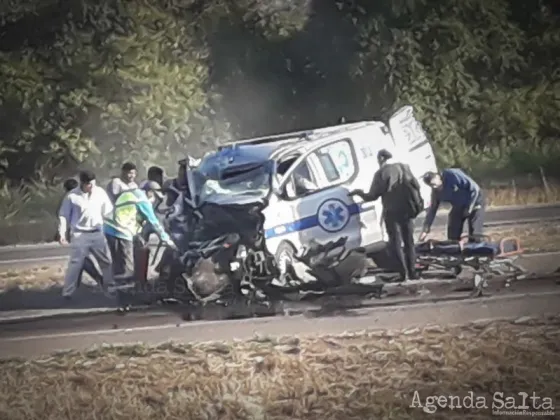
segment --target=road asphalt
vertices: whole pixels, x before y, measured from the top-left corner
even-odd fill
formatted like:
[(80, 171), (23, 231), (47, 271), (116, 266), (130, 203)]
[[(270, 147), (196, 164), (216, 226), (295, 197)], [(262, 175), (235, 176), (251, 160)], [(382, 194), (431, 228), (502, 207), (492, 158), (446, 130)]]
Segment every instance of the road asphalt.
[[(372, 327), (383, 328), (395, 328), (419, 326), (434, 322), (461, 323), (483, 318), (520, 317), (559, 312), (560, 289), (553, 282), (541, 283), (527, 279), (521, 284), (493, 297), (449, 302), (412, 303), (396, 308), (357, 309), (310, 319), (304, 315), (248, 319), (240, 321), (216, 321), (184, 322), (176, 311), (161, 308), (147, 312), (131, 313), (124, 316), (115, 314), (104, 296), (85, 287), (78, 291), (76, 298), (77, 304), (61, 310), (60, 289), (41, 292), (17, 291), (0, 294), (0, 319), (30, 316), (50, 317), (66, 313), (67, 317), (28, 321), (11, 325), (3, 325), (0, 329), (0, 357), (15, 356), (27, 357), (68, 348), (83, 349), (95, 344), (142, 342), (154, 344), (171, 339), (182, 341), (244, 339), (256, 333), (271, 335), (298, 334), (321, 334), (354, 331)], [(36, 259), (47, 263), (49, 258), (64, 259), (66, 250), (56, 245), (0, 248), (0, 264), (15, 260)], [(560, 206), (549, 206), (540, 208), (519, 208), (488, 211), (487, 223), (510, 222), (558, 217)], [(530, 273), (551, 273), (559, 267), (560, 253), (548, 253), (522, 257), (519, 263)], [(436, 224), (441, 226), (446, 224), (446, 214), (439, 215)], [(106, 313), (91, 317), (91, 310)], [(434, 300), (433, 295), (426, 298)]]
[(247, 339), (256, 335), (265, 336), (303, 335), (310, 336), (356, 332), (368, 329), (391, 329), (414, 328), (432, 324), (463, 324), (475, 321), (499, 319), (516, 319), (520, 322), (528, 317), (559, 314), (560, 290), (548, 288), (531, 292), (451, 302), (428, 302), (391, 307), (362, 309), (323, 317), (311, 317), (303, 315), (229, 321), (214, 321), (182, 323), (171, 320), (164, 315), (155, 323), (153, 315), (148, 322), (120, 326), (107, 320), (96, 328), (86, 327), (77, 323), (73, 329), (12, 331), (3, 331), (0, 337), (0, 358), (13, 357), (34, 357), (44, 354), (68, 349), (83, 350), (95, 345), (112, 345), (129, 344), (141, 342), (146, 345), (155, 345), (169, 341), (182, 342)]
[[(548, 219), (560, 218), (560, 204), (555, 205), (519, 207), (488, 209), (486, 216), (486, 224), (490, 226), (498, 224), (505, 224), (522, 223), (528, 221), (545, 221)], [(59, 245), (55, 243), (30, 245), (4, 247), (0, 247), (0, 265), (20, 264), (25, 262), (24, 260), (44, 261), (45, 262), (59, 260), (63, 260), (68, 254), (68, 248)], [(440, 212), (436, 217), (433, 227), (444, 227), (447, 222), (447, 216), (446, 212)], [(419, 217), (416, 222), (417, 228), (420, 228), (423, 221), (423, 217)]]

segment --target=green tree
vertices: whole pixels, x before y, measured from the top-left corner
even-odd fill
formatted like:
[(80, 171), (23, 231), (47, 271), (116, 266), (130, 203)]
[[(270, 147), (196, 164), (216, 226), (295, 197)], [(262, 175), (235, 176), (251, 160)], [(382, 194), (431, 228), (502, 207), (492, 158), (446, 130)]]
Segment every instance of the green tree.
[(413, 105), (435, 143), (441, 164), (458, 165), (474, 170), (534, 172), (543, 166), (548, 172), (557, 171), (560, 148), (560, 22), (558, 8), (552, 0), (521, 3), (510, 0), (409, 0), (368, 2), (357, 0), (328, 2), (313, 0), (265, 3), (248, 0), (161, 0), (156, 2), (125, 0), (83, 0), (74, 2), (26, 0), (1, 3), (0, 16), (3, 27), (0, 42), (0, 173), (11, 180), (49, 178), (63, 169), (85, 164), (111, 170), (128, 158), (146, 166), (155, 162), (170, 167), (182, 152), (200, 154), (226, 137), (241, 137), (334, 124), (341, 115), (351, 119), (386, 118), (405, 102)]

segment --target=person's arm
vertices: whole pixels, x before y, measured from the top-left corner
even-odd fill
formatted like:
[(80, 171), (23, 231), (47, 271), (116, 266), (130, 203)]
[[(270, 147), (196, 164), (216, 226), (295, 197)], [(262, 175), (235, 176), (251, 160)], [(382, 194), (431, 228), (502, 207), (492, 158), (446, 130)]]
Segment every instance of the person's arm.
[(370, 189), (368, 193), (362, 193), (361, 196), (365, 201), (375, 201), (384, 194), (387, 190), (387, 180), (383, 176), (381, 168), (375, 173)]
[(471, 214), (473, 212), (478, 200), (480, 192), (480, 188), (476, 182), (471, 178), (465, 174), (465, 179), (466, 187), (469, 192), (469, 199), (468, 214)]
[(294, 178), (296, 179), (296, 183), (308, 192), (313, 191), (316, 189), (316, 185), (310, 180), (300, 174), (294, 173)]
[(120, 180), (117, 178), (112, 178), (107, 187), (106, 192), (111, 202), (118, 196), (122, 189)]
[(426, 234), (430, 232), (431, 227), (433, 223), (438, 209), (440, 204), (439, 195), (435, 190), (432, 190), (430, 207), (427, 211), (426, 217), (423, 226), (422, 232)]
[(155, 232), (162, 242), (172, 242), (169, 236), (157, 218), (151, 204), (146, 197), (141, 197), (137, 203), (137, 208), (143, 217), (152, 227)]
[(184, 211), (184, 203), (183, 205), (184, 198), (182, 194), (183, 193), (179, 193), (169, 207), (170, 211), (167, 215), (167, 219), (170, 220), (178, 217), (183, 215)]
[(103, 219), (105, 219), (111, 217), (111, 213), (113, 212), (114, 206), (109, 196), (105, 191), (101, 189), (100, 193), (102, 202), (101, 210)]
[(166, 207), (173, 207), (180, 194), (174, 189), (172, 188), (168, 188), (165, 192), (165, 203)]
[(66, 238), (66, 233), (69, 226), (71, 222), (71, 216), (72, 204), (69, 198), (68, 193), (64, 198), (59, 209), (58, 216), (58, 237), (60, 241)]

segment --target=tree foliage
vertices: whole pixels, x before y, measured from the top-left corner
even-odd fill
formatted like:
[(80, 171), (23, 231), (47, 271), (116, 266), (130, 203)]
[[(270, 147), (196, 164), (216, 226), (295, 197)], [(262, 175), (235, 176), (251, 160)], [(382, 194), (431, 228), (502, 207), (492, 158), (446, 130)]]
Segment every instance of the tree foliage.
[(557, 173), (560, 145), (560, 11), (553, 1), (517, 2), (510, 0), (409, 0), (368, 2), (357, 0), (320, 1), (188, 0), (83, 0), (74, 2), (29, 0), (3, 2), (0, 11), (0, 174), (15, 181), (24, 178), (44, 179), (86, 163), (96, 168), (113, 169), (127, 158), (146, 166), (155, 162), (168, 167), (180, 153), (200, 153), (225, 137), (248, 136), (332, 124), (341, 116), (351, 119), (386, 118), (402, 104), (412, 103), (435, 143), (441, 163), (481, 170), (494, 169), (530, 172), (541, 166)]

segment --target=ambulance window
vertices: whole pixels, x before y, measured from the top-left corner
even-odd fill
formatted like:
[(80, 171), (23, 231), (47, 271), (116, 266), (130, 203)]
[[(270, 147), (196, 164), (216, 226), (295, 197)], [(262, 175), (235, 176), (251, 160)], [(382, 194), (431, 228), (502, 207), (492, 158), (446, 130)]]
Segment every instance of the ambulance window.
[(319, 149), (316, 154), (323, 170), (325, 177), (330, 185), (344, 183), (350, 180), (355, 174), (357, 169), (352, 151), (351, 146), (348, 140), (341, 140)]
[(306, 161), (302, 161), (291, 175), (286, 185), (286, 194), (289, 199), (295, 199), (310, 194), (317, 190), (317, 183)]
[(328, 153), (318, 153), (318, 157), (321, 164), (323, 168), (327, 180), (331, 183), (338, 181), (340, 179), (340, 175), (332, 158)]
[(285, 175), (285, 174), (290, 168), (297, 159), (300, 156), (298, 155), (289, 158), (285, 160), (278, 162), (277, 169), (277, 174), (281, 176)]

